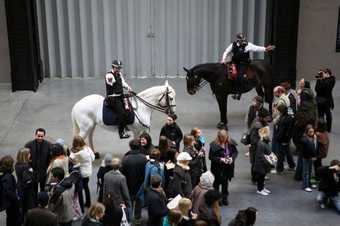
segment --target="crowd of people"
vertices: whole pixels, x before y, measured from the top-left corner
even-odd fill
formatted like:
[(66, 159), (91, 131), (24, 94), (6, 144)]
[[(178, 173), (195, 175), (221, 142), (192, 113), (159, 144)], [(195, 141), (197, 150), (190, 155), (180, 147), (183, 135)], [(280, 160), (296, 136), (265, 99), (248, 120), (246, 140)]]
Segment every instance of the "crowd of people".
[[(145, 132), (129, 142), (129, 150), (122, 158), (118, 158), (109, 153), (104, 156), (97, 174), (97, 197), (91, 197), (89, 185), (93, 172), (94, 153), (81, 136), (75, 136), (69, 148), (61, 138), (52, 143), (45, 139), (46, 131), (39, 127), (35, 132), (35, 138), (18, 151), (16, 161), (10, 156), (3, 156), (0, 160), (1, 181), (0, 185), (1, 211), (6, 210), (7, 226), (37, 226), (50, 225), (71, 226), (74, 221), (81, 220), (83, 226), (141, 225), (143, 222), (142, 211), (144, 207), (147, 211), (147, 226), (222, 225), (221, 206), (229, 206), (229, 184), (234, 176), (235, 163), (239, 153), (236, 140), (231, 138), (227, 130), (218, 130), (215, 138), (208, 146), (200, 128), (193, 128), (190, 132), (184, 134), (176, 122), (177, 116), (170, 114), (161, 130), (157, 146), (153, 144), (151, 136)], [(316, 96), (311, 88), (309, 82), (302, 79), (299, 83), (296, 91), (290, 88), (290, 82), (285, 82), (273, 89), (275, 98), (270, 111), (264, 107), (263, 97), (254, 97), (246, 118), (247, 131), (241, 141), (249, 148), (250, 172), (252, 182), (257, 186), (256, 193), (267, 197), (272, 192), (264, 185), (268, 173), (282, 174), (286, 170), (295, 171), (294, 179), (302, 181), (301, 185), (304, 192), (311, 192), (313, 187), (318, 187), (319, 191), (317, 200), (321, 208), (333, 205), (340, 215), (340, 160), (332, 160), (328, 166), (321, 161), (327, 157), (329, 142), (328, 132), (332, 129), (332, 110), (334, 106), (332, 95), (335, 79), (330, 70), (326, 69), (319, 72), (315, 88)], [(236, 217), (228, 221), (230, 226), (249, 226), (255, 224), (257, 211), (253, 206), (239, 211)], [(292, 142), (296, 148), (297, 162), (293, 158)], [(288, 165), (285, 169), (285, 159)]]

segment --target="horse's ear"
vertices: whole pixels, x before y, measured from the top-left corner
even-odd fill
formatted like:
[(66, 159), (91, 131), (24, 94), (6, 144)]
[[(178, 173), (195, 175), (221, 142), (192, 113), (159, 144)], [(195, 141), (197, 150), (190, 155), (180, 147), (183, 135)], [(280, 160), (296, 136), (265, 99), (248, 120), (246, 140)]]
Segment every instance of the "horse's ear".
[(189, 70), (187, 68), (183, 67), (184, 70), (188, 73), (189, 73)]
[(168, 81), (169, 80), (165, 80), (165, 84), (163, 85), (168, 86), (169, 86)]

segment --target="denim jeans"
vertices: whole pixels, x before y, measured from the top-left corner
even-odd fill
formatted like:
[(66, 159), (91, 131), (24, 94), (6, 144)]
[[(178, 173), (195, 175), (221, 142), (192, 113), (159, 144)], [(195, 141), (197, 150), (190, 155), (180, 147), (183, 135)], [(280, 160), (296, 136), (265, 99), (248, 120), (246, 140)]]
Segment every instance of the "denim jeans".
[(301, 153), (299, 153), (297, 161), (296, 169), (294, 179), (298, 181), (301, 181), (302, 179), (302, 173), (303, 163)]
[(303, 168), (302, 166), (303, 172), (303, 188), (305, 188), (310, 187), (310, 182), (312, 167), (313, 162), (312, 159), (307, 159), (303, 158), (302, 160), (303, 162)]
[(278, 159), (276, 168), (277, 172), (282, 172), (284, 169), (284, 163), (286, 157), (287, 161), (288, 164), (291, 169), (295, 168), (295, 163), (292, 155), (289, 149), (289, 144), (278, 144)]
[(321, 191), (320, 191), (317, 196), (317, 202), (320, 204), (326, 204), (328, 198), (330, 200), (336, 209), (336, 210), (340, 215), (340, 197), (338, 196), (331, 197), (327, 197), (325, 193)]

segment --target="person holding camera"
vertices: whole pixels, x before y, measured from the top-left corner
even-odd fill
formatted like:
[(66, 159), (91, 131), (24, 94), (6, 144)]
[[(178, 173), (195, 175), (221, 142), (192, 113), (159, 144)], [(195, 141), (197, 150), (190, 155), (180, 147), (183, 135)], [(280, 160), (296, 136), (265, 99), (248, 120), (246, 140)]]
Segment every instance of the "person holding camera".
[(338, 213), (340, 214), (340, 199), (339, 195), (340, 189), (340, 161), (336, 159), (331, 161), (329, 166), (319, 167), (317, 171), (320, 176), (319, 191), (318, 195), (317, 196), (317, 201), (323, 210), (326, 206), (328, 202), (332, 203)]
[(324, 117), (326, 117), (327, 127), (327, 131), (331, 133), (332, 123), (332, 115), (331, 110), (334, 109), (334, 102), (332, 92), (335, 85), (335, 78), (332, 74), (331, 70), (327, 68), (328, 69), (323, 69), (319, 71), (317, 76), (316, 77), (317, 81), (315, 86), (316, 98), (319, 116), (320, 119), (324, 119)]

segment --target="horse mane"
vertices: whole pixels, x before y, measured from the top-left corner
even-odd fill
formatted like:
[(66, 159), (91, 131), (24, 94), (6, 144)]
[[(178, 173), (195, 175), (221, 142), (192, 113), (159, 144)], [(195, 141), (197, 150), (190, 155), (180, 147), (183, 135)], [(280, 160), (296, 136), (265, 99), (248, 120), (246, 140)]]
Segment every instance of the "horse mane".
[[(162, 85), (158, 86), (154, 86), (146, 89), (142, 91), (137, 94), (139, 97), (146, 98), (152, 95), (154, 94), (152, 93), (155, 93), (157, 89), (162, 89), (162, 90), (166, 88), (165, 85)], [(170, 89), (170, 86), (169, 87)]]

